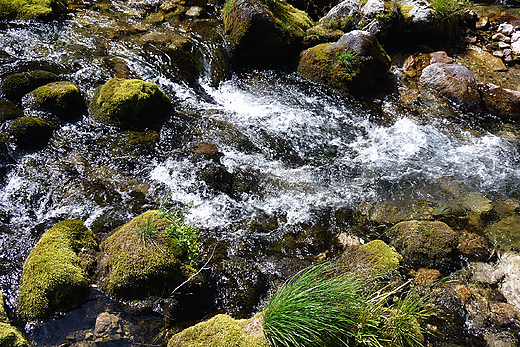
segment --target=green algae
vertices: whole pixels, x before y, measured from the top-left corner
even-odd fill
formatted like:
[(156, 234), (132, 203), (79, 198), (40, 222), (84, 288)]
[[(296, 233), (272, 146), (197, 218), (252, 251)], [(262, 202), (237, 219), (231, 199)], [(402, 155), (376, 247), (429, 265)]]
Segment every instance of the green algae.
[[(109, 294), (118, 297), (131, 299), (136, 298), (144, 298), (155, 295), (162, 295), (186, 280), (186, 279), (196, 271), (187, 264), (187, 254), (182, 249), (175, 238), (152, 232), (170, 225), (169, 220), (158, 217), (157, 211), (148, 211), (115, 230), (101, 245), (103, 254), (98, 267), (100, 287)], [(150, 232), (149, 227), (155, 229)]]
[(36, 70), (27, 72), (17, 73), (6, 76), (3, 80), (1, 88), (3, 94), (10, 100), (17, 102), (26, 94), (39, 87), (51, 82), (57, 81), (60, 78), (54, 73), (42, 70)]
[(18, 308), (22, 317), (29, 321), (42, 320), (57, 310), (64, 309), (85, 297), (89, 290), (89, 281), (87, 273), (81, 266), (81, 261), (78, 253), (85, 249), (93, 249), (97, 245), (92, 232), (79, 220), (66, 220), (57, 224), (45, 232), (32, 251), (24, 264), (20, 284), (20, 293), (18, 299)]
[(39, 19), (48, 18), (64, 12), (68, 6), (65, 0), (0, 0), (0, 18), (7, 17), (19, 19)]
[(159, 88), (155, 83), (141, 81), (143, 80), (115, 78), (110, 80), (100, 88), (98, 90), (91, 105), (91, 111), (93, 118), (102, 123), (115, 125), (125, 128), (141, 127), (154, 125), (154, 123), (167, 117), (171, 109), (171, 103), (169, 97), (163, 92)]
[(200, 323), (185, 330), (173, 336), (168, 343), (168, 347), (208, 347), (212, 346), (217, 347), (268, 347), (269, 345), (263, 333), (262, 327), (263, 325), (263, 313), (259, 313), (255, 317), (248, 319), (236, 320), (227, 315), (220, 314), (205, 322)]

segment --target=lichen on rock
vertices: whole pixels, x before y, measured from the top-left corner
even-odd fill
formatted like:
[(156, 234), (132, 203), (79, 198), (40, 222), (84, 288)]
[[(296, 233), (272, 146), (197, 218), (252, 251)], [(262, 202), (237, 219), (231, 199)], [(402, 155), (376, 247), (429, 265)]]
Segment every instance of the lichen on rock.
[(83, 298), (89, 292), (89, 281), (87, 272), (82, 268), (79, 254), (83, 251), (95, 249), (97, 245), (92, 232), (79, 220), (66, 220), (57, 224), (45, 232), (34, 248), (25, 262), (21, 279), (18, 301), (18, 309), (23, 318), (30, 321), (41, 320), (45, 318), (56, 310), (65, 309)]
[(168, 347), (200, 347), (215, 346), (238, 347), (268, 347), (269, 345), (262, 330), (263, 322), (262, 312), (249, 319), (235, 320), (227, 315), (220, 314), (207, 321), (188, 328), (173, 336), (168, 343)]
[(150, 127), (167, 118), (171, 112), (172, 106), (169, 97), (154, 83), (146, 82), (136, 79), (129, 79), (115, 78), (110, 80), (98, 89), (90, 106), (91, 113), (94, 119), (102, 123), (115, 125), (124, 128), (138, 128)]
[(99, 284), (101, 289), (114, 296), (127, 299), (144, 298), (155, 295), (159, 296), (169, 292), (196, 272), (188, 263), (187, 256), (175, 238), (160, 234), (155, 232), (166, 227), (171, 223), (166, 219), (160, 218), (155, 210), (143, 213), (122, 226), (116, 229), (112, 233), (101, 245), (102, 254), (99, 261), (98, 270)]

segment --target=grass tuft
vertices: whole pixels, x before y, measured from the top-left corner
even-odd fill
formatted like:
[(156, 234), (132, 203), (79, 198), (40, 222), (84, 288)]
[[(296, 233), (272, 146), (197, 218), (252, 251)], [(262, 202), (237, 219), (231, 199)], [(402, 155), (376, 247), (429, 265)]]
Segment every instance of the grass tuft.
[(423, 296), (414, 290), (401, 298), (400, 294), (408, 283), (396, 288), (379, 286), (378, 278), (358, 275), (330, 262), (324, 262), (312, 266), (302, 271), (283, 284), (268, 302), (264, 317), (264, 332), (270, 344), (277, 347), (374, 346), (372, 347), (391, 346), (415, 347), (424, 345), (423, 333), (418, 320), (426, 318), (433, 313), (428, 307), (429, 295)]

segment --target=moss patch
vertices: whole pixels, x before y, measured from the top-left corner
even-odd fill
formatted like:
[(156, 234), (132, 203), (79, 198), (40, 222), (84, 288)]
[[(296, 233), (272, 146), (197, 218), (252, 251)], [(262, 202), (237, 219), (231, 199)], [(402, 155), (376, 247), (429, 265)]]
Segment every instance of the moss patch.
[(81, 299), (89, 292), (89, 283), (87, 274), (81, 266), (81, 262), (78, 254), (83, 248), (92, 249), (96, 247), (96, 243), (93, 233), (79, 220), (67, 220), (57, 224), (45, 232), (32, 251), (24, 264), (20, 287), (20, 293), (18, 299), (18, 306), (20, 314), (27, 320), (32, 321), (43, 319), (56, 310), (64, 309)]
[(397, 253), (393, 247), (391, 247), (381, 240), (375, 240), (363, 245), (359, 247), (373, 256), (372, 265), (378, 273), (383, 274), (391, 270), (395, 270), (399, 268), (400, 261), (403, 257)]
[(66, 81), (61, 81), (59, 82), (53, 82), (40, 87), (33, 91), (32, 94), (37, 105), (41, 109), (52, 113), (65, 120), (71, 120), (77, 117), (84, 109), (84, 103), (80, 93), (79, 87), (74, 83)]
[(7, 131), (9, 135), (13, 137), (14, 142), (22, 149), (36, 149), (45, 145), (52, 135), (55, 125), (50, 121), (40, 118), (28, 116), (24, 116), (13, 120), (9, 125)]
[(159, 228), (165, 228), (169, 223), (166, 219), (162, 219), (157, 216), (157, 211), (147, 211), (114, 231), (101, 245), (102, 250), (104, 253), (99, 263), (100, 287), (111, 295), (124, 298), (143, 298), (154, 295), (162, 295), (186, 280), (195, 270), (186, 264), (186, 256), (177, 243), (176, 239), (160, 235), (151, 235), (148, 231), (154, 224)]
[(36, 70), (34, 71), (17, 73), (6, 76), (2, 83), (1, 91), (10, 100), (17, 102), (26, 94), (39, 87), (48, 83), (56, 81), (59, 79), (56, 74), (42, 70)]
[(110, 80), (98, 90), (91, 105), (91, 111), (94, 118), (101, 123), (111, 124), (126, 128), (139, 128), (147, 126), (152, 126), (156, 122), (165, 119), (169, 114), (171, 110), (171, 102), (167, 95), (163, 93), (155, 83), (150, 83), (135, 79), (127, 79), (115, 78)]
[(9, 101), (0, 99), (0, 123), (1, 123), (7, 120), (10, 120), (24, 116), (23, 115), (23, 111), (17, 106), (13, 103)]
[(51, 17), (59, 14), (65, 12), (67, 5), (66, 1), (62, 0), (0, 0), (0, 18), (7, 17), (22, 19), (38, 19)]
[(5, 347), (27, 347), (31, 346), (27, 341), (19, 330), (11, 325), (6, 323), (0, 323), (0, 346)]
[(267, 347), (269, 346), (262, 330), (263, 323), (262, 312), (252, 318), (247, 320), (235, 320), (229, 316), (225, 315), (218, 315), (205, 322), (200, 323), (185, 330), (173, 336), (168, 343), (168, 347), (207, 347), (211, 346), (242, 347)]

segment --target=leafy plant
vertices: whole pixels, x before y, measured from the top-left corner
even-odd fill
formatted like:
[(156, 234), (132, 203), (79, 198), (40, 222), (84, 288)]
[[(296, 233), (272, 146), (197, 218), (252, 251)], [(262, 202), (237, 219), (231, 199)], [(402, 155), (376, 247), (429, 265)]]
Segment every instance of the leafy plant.
[(359, 53), (349, 48), (345, 48), (344, 50), (337, 52), (336, 57), (338, 61), (339, 66), (340, 65), (348, 71), (350, 72), (350, 71), (354, 70), (355, 65), (357, 62), (359, 58)]
[(429, 3), (434, 11), (435, 15), (440, 21), (439, 28), (441, 36), (447, 35), (449, 39), (454, 39), (457, 33), (460, 29), (460, 24), (462, 16), (465, 10), (466, 2), (454, 0), (433, 0)]
[(334, 263), (324, 262), (305, 269), (287, 281), (270, 299), (265, 310), (263, 330), (271, 346), (293, 347), (358, 346), (367, 346), (380, 347), (388, 345), (414, 347), (423, 345), (423, 335), (418, 319), (425, 318), (433, 313), (428, 307), (429, 296), (420, 296), (414, 290), (401, 299), (397, 294), (401, 292), (406, 284), (397, 288), (385, 287), (378, 289), (378, 280), (351, 272)]

